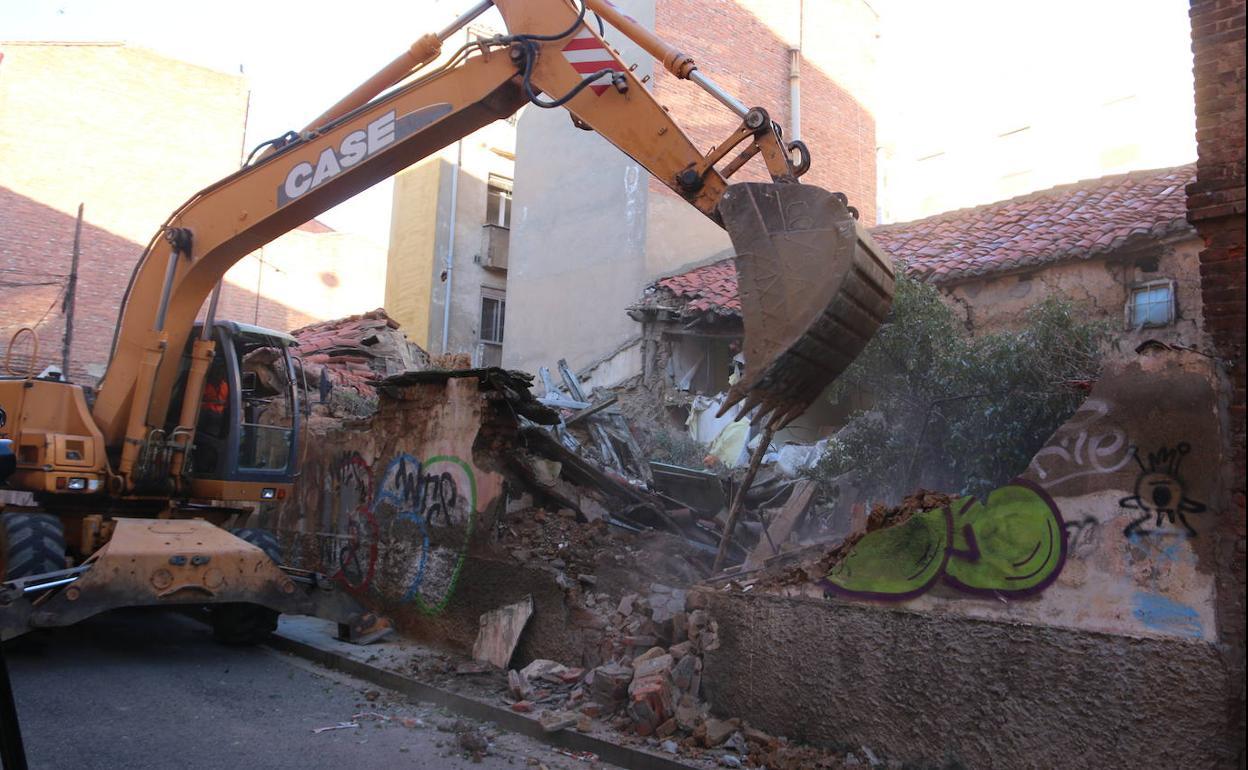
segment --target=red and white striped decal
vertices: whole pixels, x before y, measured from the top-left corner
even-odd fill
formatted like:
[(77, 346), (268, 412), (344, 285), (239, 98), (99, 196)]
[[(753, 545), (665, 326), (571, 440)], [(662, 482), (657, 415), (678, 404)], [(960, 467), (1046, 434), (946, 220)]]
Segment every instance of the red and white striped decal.
[[(581, 30), (562, 49), (563, 55), (573, 67), (584, 79), (603, 69), (610, 69), (620, 72), (626, 71), (611, 54), (600, 39), (595, 36), (588, 27), (582, 26)], [(588, 87), (600, 96), (609, 87), (609, 79), (604, 77)]]

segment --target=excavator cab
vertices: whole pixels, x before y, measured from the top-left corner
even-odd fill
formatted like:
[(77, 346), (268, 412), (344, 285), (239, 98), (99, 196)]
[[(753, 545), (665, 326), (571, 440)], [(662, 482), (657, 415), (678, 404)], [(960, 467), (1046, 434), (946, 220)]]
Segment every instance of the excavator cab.
[[(299, 400), (290, 348), (298, 343), (288, 334), (230, 320), (215, 322), (211, 332), (217, 348), (206, 375), (193, 446), (185, 472), (198, 496), (214, 494), (218, 484), (228, 484), (231, 490), (254, 490), (259, 484), (259, 499), (273, 499), (284, 496), (285, 486), (291, 484), (298, 473)], [(180, 404), (190, 363), (189, 343), (172, 403)], [(176, 409), (171, 409), (170, 421), (176, 420)], [(249, 494), (241, 499), (252, 499), (257, 495)], [(202, 331), (197, 327), (195, 337)]]

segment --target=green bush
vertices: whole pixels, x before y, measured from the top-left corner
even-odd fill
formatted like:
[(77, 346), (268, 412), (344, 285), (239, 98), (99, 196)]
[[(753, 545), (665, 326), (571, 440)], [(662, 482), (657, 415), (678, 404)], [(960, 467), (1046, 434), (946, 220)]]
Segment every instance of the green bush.
[(858, 488), (872, 497), (895, 500), (921, 486), (948, 492), (983, 494), (1019, 475), (1060, 424), (1070, 417), (1084, 398), (1087, 384), (1098, 377), (1108, 325), (1081, 320), (1077, 310), (1065, 299), (1050, 298), (1030, 308), (1018, 330), (972, 337), (957, 321), (935, 287), (904, 276), (898, 280), (892, 314), (861, 355), (831, 389), (834, 402), (859, 393), (873, 404), (870, 410), (857, 412), (831, 441), (814, 474), (825, 481), (856, 470)]

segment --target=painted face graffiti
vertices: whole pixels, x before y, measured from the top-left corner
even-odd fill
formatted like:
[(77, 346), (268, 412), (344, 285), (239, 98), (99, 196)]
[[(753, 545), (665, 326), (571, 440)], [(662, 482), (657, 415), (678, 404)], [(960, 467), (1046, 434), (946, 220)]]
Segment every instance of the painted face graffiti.
[(833, 567), (822, 583), (830, 594), (860, 598), (899, 601), (920, 596), (940, 581), (962, 592), (1021, 597), (1041, 591), (1057, 579), (1066, 558), (1066, 534), (1061, 515), (1052, 499), (1040, 487), (1021, 479), (992, 492), (984, 502), (970, 497), (958, 499), (945, 508), (918, 513), (901, 525), (868, 533), (855, 545), (847, 557)]
[[(1191, 452), (1191, 445), (1182, 441), (1172, 449), (1164, 447), (1148, 455), (1147, 465), (1140, 457), (1138, 449), (1133, 448), (1133, 455), (1140, 469), (1132, 496), (1122, 498), (1119, 503), (1122, 508), (1137, 510), (1143, 512), (1124, 528), (1124, 535), (1130, 537), (1136, 533), (1147, 534), (1159, 532), (1167, 520), (1170, 525), (1181, 523), (1189, 536), (1194, 537), (1198, 534), (1187, 518), (1188, 514), (1203, 513), (1206, 509), (1206, 505), (1187, 496), (1185, 483), (1180, 475), (1180, 467), (1184, 458)], [(1154, 520), (1152, 528), (1147, 528), (1146, 523), (1150, 518)]]

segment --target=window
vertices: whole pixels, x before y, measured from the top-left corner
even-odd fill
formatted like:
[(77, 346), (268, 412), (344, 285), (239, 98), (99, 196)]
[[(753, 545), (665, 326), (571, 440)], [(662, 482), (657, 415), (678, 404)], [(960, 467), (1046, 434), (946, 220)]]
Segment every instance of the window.
[(488, 224), (508, 228), (510, 224), (512, 189), (512, 180), (490, 173), (488, 181), (486, 222)]
[(1174, 282), (1169, 279), (1145, 283), (1132, 288), (1127, 310), (1129, 328), (1158, 327), (1172, 324), (1176, 316), (1175, 309)]
[(480, 340), (484, 342), (499, 345), (503, 343), (505, 312), (505, 301), (503, 293), (492, 290), (483, 290), (481, 305)]

